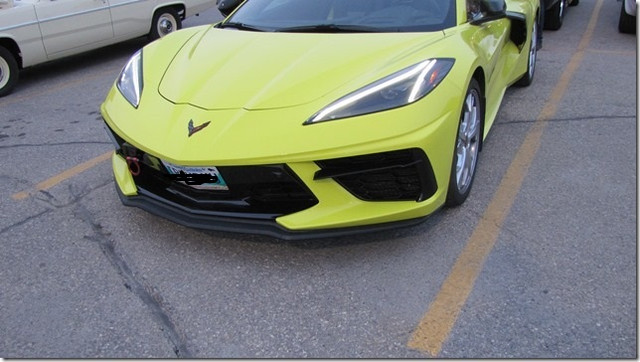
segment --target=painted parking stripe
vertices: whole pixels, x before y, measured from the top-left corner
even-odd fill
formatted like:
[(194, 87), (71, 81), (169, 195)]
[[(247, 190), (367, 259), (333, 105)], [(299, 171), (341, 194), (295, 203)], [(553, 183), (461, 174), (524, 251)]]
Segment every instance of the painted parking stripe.
[(111, 158), (113, 151), (110, 151), (77, 165), (54, 176), (37, 184), (33, 189), (23, 191), (12, 195), (13, 200), (22, 200), (40, 191), (46, 190), (85, 171)]
[(588, 45), (592, 38), (603, 1), (598, 0), (586, 30), (576, 50), (551, 94), (543, 109), (527, 134), (488, 206), (459, 256), (432, 303), (414, 331), (408, 343), (409, 348), (428, 353), (433, 356), (438, 356), (456, 321), (468, 297), (488, 255), (492, 250), (502, 229), (502, 226), (521, 187), (524, 179), (540, 145), (543, 132), (547, 123), (556, 113), (560, 102), (567, 90), (569, 83), (584, 57)]

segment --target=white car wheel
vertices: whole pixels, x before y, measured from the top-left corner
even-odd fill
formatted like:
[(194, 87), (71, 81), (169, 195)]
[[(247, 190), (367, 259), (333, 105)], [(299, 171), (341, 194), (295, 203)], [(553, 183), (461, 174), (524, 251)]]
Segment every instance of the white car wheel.
[(155, 13), (152, 21), (152, 25), (151, 30), (149, 36), (151, 40), (154, 40), (165, 36), (177, 30), (181, 29), (182, 26), (181, 19), (175, 9), (171, 8), (164, 8), (159, 10)]
[(0, 97), (1, 97), (11, 92), (18, 80), (18, 73), (19, 71), (17, 62), (15, 58), (12, 53), (5, 48), (0, 45)]

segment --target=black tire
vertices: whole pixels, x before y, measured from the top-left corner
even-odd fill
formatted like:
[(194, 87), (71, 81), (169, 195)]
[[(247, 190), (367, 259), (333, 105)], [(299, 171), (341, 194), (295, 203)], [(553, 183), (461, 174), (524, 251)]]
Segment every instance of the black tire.
[(567, 0), (558, 0), (550, 9), (546, 11), (545, 16), (545, 21), (544, 28), (548, 30), (558, 30), (562, 27), (563, 20), (565, 13)]
[(568, 6), (573, 7), (578, 5), (580, 0), (574, 0), (570, 2)]
[(10, 93), (18, 82), (19, 74), (19, 67), (16, 59), (12, 53), (4, 47), (0, 46), (0, 98)]
[(536, 18), (534, 22), (531, 37), (528, 59), (527, 67), (527, 71), (516, 83), (517, 86), (528, 86), (532, 83), (535, 73), (535, 69), (537, 57), (538, 45), (538, 31), (540, 31), (538, 28), (538, 18)]
[(178, 30), (182, 28), (182, 21), (178, 13), (174, 8), (170, 7), (165, 7), (157, 10), (154, 14), (152, 21), (151, 28), (149, 34), (149, 39), (153, 41), (167, 35), (172, 32)]
[(465, 96), (458, 125), (454, 147), (453, 159), (445, 204), (447, 206), (457, 206), (462, 204), (467, 198), (470, 193), (480, 152), (482, 139), (484, 117), (484, 113), (482, 95), (479, 84), (475, 79), (472, 79)]
[(620, 33), (632, 34), (636, 34), (636, 20), (635, 16), (630, 15), (626, 13), (625, 8), (625, 4), (624, 0), (622, 2), (618, 28)]

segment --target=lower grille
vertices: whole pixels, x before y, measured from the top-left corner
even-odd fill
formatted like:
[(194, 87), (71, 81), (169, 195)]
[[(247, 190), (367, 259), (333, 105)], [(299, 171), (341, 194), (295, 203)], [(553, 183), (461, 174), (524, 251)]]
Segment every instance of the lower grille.
[(163, 199), (173, 202), (193, 211), (214, 212), (222, 216), (234, 216), (246, 218), (270, 219), (304, 210), (317, 204), (318, 200), (285, 164), (250, 166), (228, 166), (217, 167), (229, 190), (200, 190), (172, 178), (159, 159), (132, 146), (113, 133), (114, 139), (119, 145), (116, 152), (126, 159), (135, 160), (135, 166), (130, 166), (136, 186)]
[(430, 162), (422, 150), (418, 149), (407, 149), (366, 155), (318, 161), (316, 162), (322, 169), (315, 174), (315, 179), (332, 178), (356, 197), (365, 201), (405, 201), (410, 200), (421, 201), (430, 197), (435, 193), (437, 186)]

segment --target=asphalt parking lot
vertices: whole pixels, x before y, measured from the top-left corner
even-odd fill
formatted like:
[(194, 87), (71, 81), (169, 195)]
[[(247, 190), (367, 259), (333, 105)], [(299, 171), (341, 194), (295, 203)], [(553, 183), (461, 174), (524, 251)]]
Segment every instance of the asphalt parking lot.
[[(272, 358), (637, 358), (637, 36), (617, 33), (620, 2), (613, 0), (581, 0), (577, 7), (570, 7), (560, 31), (546, 31), (532, 86), (508, 89), (495, 125), (484, 145), (472, 194), (462, 207), (440, 210), (417, 226), (355, 236), (290, 243), (267, 237), (196, 231), (121, 204), (116, 192), (108, 156), (113, 147), (104, 130), (98, 108), (128, 57), (146, 43), (142, 38), (25, 70), (16, 91), (0, 100), (0, 206), (0, 357), (53, 358)], [(216, 22), (221, 16), (213, 9), (184, 22), (187, 27)]]

